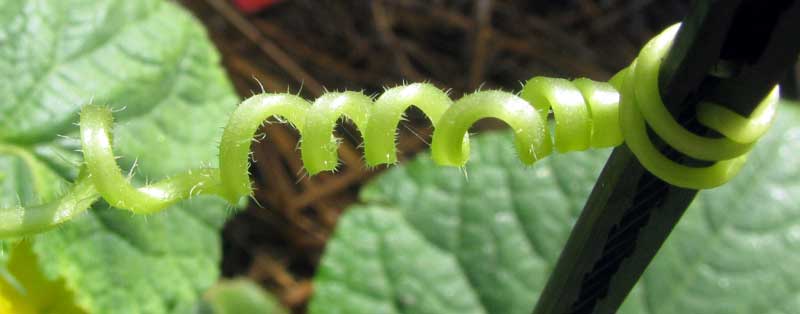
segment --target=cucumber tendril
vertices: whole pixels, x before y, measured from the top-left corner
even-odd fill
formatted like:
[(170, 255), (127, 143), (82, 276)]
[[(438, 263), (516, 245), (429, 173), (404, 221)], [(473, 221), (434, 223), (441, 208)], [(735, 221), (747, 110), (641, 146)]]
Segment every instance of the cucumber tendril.
[[(301, 134), (301, 152), (304, 165), (309, 174), (335, 170), (338, 163), (337, 153), (338, 141), (332, 134), (336, 121), (344, 115), (362, 131), (366, 163), (370, 166), (396, 163), (395, 139), (397, 126), (408, 106), (416, 106), (429, 118), (434, 128), (431, 147), (433, 161), (441, 165), (464, 166), (469, 156), (468, 128), (476, 121), (485, 118), (496, 118), (508, 124), (514, 135), (514, 143), (519, 159), (529, 165), (551, 154), (553, 150), (564, 152), (616, 146), (625, 142), (646, 169), (668, 183), (686, 188), (701, 189), (716, 187), (730, 180), (739, 170), (753, 145), (766, 131), (774, 118), (778, 99), (778, 87), (762, 101), (750, 117), (743, 117), (715, 103), (700, 103), (696, 115), (702, 124), (724, 135), (720, 138), (707, 138), (692, 133), (678, 124), (664, 107), (658, 89), (658, 69), (678, 29), (677, 23), (647, 43), (636, 60), (607, 83), (582, 78), (571, 81), (557, 78), (536, 77), (527, 81), (519, 95), (501, 91), (478, 91), (453, 102), (444, 91), (426, 83), (416, 83), (388, 89), (376, 99), (357, 92), (333, 92), (325, 94), (311, 103), (297, 95), (264, 93), (248, 98), (235, 110), (223, 132), (219, 154), (219, 168), (195, 169), (143, 187), (134, 187), (118, 166), (112, 150), (112, 110), (104, 106), (87, 105), (82, 108), (80, 118), (80, 135), (84, 161), (78, 178), (64, 196), (43, 205), (0, 209), (0, 237), (15, 237), (43, 231), (68, 220), (87, 209), (101, 197), (110, 205), (137, 213), (157, 212), (181, 200), (198, 195), (218, 195), (233, 203), (251, 194), (251, 184), (248, 174), (250, 145), (257, 129), (270, 117), (278, 117), (293, 125)], [(657, 150), (647, 135), (646, 125), (673, 148), (693, 158), (716, 162), (709, 167), (689, 167), (670, 160)], [(548, 115), (552, 109), (555, 122), (554, 137), (549, 136)]]

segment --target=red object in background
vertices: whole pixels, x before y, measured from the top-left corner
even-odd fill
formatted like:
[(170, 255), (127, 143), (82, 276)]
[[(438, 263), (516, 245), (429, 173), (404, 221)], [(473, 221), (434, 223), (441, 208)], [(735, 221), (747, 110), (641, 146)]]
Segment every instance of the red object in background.
[(236, 7), (240, 10), (247, 13), (254, 13), (260, 11), (280, 2), (284, 0), (233, 0)]

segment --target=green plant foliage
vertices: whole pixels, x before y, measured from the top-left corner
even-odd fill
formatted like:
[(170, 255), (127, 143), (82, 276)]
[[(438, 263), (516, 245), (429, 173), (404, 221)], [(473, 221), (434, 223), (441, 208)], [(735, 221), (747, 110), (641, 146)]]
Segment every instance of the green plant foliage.
[[(174, 4), (160, 0), (0, 1), (0, 120), (0, 238), (38, 233), (58, 224), (59, 229), (20, 239), (0, 241), (0, 311), (26, 314), (65, 313), (194, 313), (199, 306), (198, 296), (218, 279), (219, 230), (227, 214), (223, 200), (202, 196), (180, 201), (196, 194), (219, 194), (234, 202), (250, 192), (246, 171), (252, 134), (267, 116), (281, 115), (293, 122), (303, 117), (303, 155), (309, 174), (336, 168), (336, 141), (329, 133), (342, 113), (363, 129), (365, 141), (383, 143), (365, 148), (369, 164), (394, 163), (392, 142), (399, 117), (408, 105), (419, 105), (441, 126), (434, 134), (432, 152), (440, 164), (464, 165), (467, 149), (464, 136), (472, 122), (487, 117), (500, 118), (513, 127), (517, 149), (512, 151), (510, 135), (486, 135), (475, 143), (473, 161), (463, 170), (437, 167), (427, 156), (394, 170), (363, 191), (364, 205), (354, 209), (343, 219), (322, 263), (311, 313), (528, 313), (552, 266), (608, 152), (597, 151), (546, 159), (530, 169), (521, 167), (520, 161), (530, 164), (551, 152), (545, 119), (550, 104), (536, 100), (540, 96), (552, 101), (560, 95), (573, 99), (613, 91), (609, 84), (534, 78), (520, 96), (500, 91), (475, 92), (454, 103), (428, 83), (393, 88), (374, 102), (366, 95), (350, 92), (325, 94), (312, 104), (290, 94), (255, 95), (244, 103), (233, 117), (229, 139), (221, 131), (237, 100), (199, 23)], [(798, 151), (800, 111), (788, 107), (736, 182), (702, 194), (625, 306), (623, 313), (676, 313), (785, 312), (799, 307), (800, 276), (792, 271), (800, 261), (796, 204), (800, 163), (791, 153)], [(601, 119), (592, 123), (587, 107), (578, 101), (554, 105), (556, 133), (564, 136), (555, 146), (561, 152), (617, 144), (628, 131), (600, 134), (591, 128), (616, 125), (614, 103), (589, 103)], [(720, 121), (703, 119), (731, 138), (752, 142), (769, 126), (730, 114)], [(643, 70), (660, 58), (646, 53), (640, 56), (641, 67), (632, 66), (623, 74), (623, 94), (630, 95)], [(254, 287), (241, 296), (225, 289), (209, 291), (212, 306), (240, 306)], [(643, 110), (644, 120), (629, 106), (621, 106), (621, 118), (639, 123), (639, 138), (644, 135), (644, 121), (656, 110)], [(114, 207), (152, 213), (168, 206), (170, 210), (138, 217)], [(640, 141), (626, 135), (626, 141), (635, 149)], [(741, 296), (753, 291), (770, 291), (764, 295)], [(708, 187), (723, 183), (727, 178), (698, 186)], [(380, 106), (371, 125), (372, 105)], [(231, 177), (216, 167), (235, 171)], [(222, 137), (220, 148), (210, 143)], [(771, 116), (771, 109), (755, 111)]]
[(274, 297), (265, 291), (253, 281), (246, 279), (234, 279), (232, 280), (225, 280), (218, 283), (205, 294), (205, 300), (212, 310), (214, 314), (283, 314), (287, 312)]
[[(77, 178), (80, 159), (77, 123), (80, 106), (90, 102), (115, 108), (114, 149), (122, 156), (118, 161), (126, 172), (135, 167), (133, 182), (161, 179), (176, 172), (216, 164), (217, 146), (208, 144), (221, 136), (221, 129), (238, 100), (201, 25), (175, 4), (159, 0), (102, 0), (34, 1), (3, 1), (0, 5), (0, 81), (0, 185), (0, 208), (35, 205), (57, 198)], [(220, 199), (199, 198), (180, 203), (161, 213), (147, 216), (135, 216), (101, 202), (85, 212), (80, 208), (50, 219), (61, 221), (76, 217), (56, 230), (29, 237), (30, 247), (39, 262), (28, 265), (49, 280), (62, 280), (75, 296), (74, 303), (89, 313), (183, 313), (191, 310), (202, 292), (217, 280), (220, 255), (219, 230), (229, 211)], [(4, 242), (4, 254), (14, 255), (17, 241), (9, 240)], [(10, 275), (23, 286), (30, 278), (12, 271)], [(77, 203), (89, 206), (90, 200)]]
[[(354, 206), (340, 221), (336, 233), (328, 245), (315, 281), (315, 295), (309, 307), (312, 314), (357, 313), (469, 313), (526, 314), (530, 312), (554, 265), (571, 228), (599, 173), (608, 152), (601, 151), (555, 155), (530, 167), (523, 167), (515, 156), (510, 134), (484, 134), (473, 142), (471, 161), (464, 170), (437, 167), (427, 155), (391, 170), (362, 190), (361, 197), (365, 205)], [(800, 119), (800, 107), (784, 103), (779, 109), (777, 121), (769, 133), (757, 144), (741, 174), (725, 186), (701, 192), (619, 313), (791, 313), (800, 307), (800, 271), (800, 211), (795, 210), (800, 197)]]

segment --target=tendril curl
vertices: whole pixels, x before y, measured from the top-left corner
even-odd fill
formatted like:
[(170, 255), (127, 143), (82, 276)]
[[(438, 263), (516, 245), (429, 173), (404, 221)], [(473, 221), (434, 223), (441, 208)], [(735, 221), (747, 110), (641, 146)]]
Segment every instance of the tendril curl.
[[(181, 200), (198, 195), (217, 195), (234, 204), (251, 195), (251, 183), (248, 175), (250, 146), (255, 132), (271, 116), (292, 124), (301, 134), (301, 157), (310, 175), (335, 169), (338, 164), (337, 150), (339, 140), (332, 135), (336, 123), (342, 116), (350, 120), (362, 133), (367, 165), (393, 164), (397, 161), (395, 143), (397, 126), (409, 106), (416, 106), (429, 118), (434, 129), (431, 145), (432, 159), (440, 165), (463, 166), (469, 157), (469, 127), (482, 118), (494, 118), (504, 121), (512, 130), (517, 155), (524, 164), (532, 164), (556, 151), (565, 152), (617, 146), (625, 142), (645, 168), (666, 182), (686, 188), (703, 189), (724, 184), (738, 172), (752, 146), (769, 127), (775, 115), (778, 97), (777, 87), (759, 105), (750, 117), (743, 117), (718, 104), (703, 103), (698, 106), (697, 117), (702, 124), (724, 135), (721, 139), (698, 136), (680, 126), (665, 109), (658, 91), (658, 69), (679, 27), (675, 24), (649, 42), (630, 66), (619, 73), (608, 83), (581, 78), (571, 81), (558, 78), (535, 77), (527, 82), (519, 94), (493, 90), (475, 92), (454, 101), (443, 91), (428, 83), (416, 83), (388, 89), (376, 99), (351, 91), (326, 93), (312, 103), (293, 94), (259, 94), (244, 100), (232, 114), (222, 136), (219, 151), (219, 168), (196, 169), (138, 188), (133, 186), (117, 164), (112, 149), (112, 111), (105, 106), (87, 105), (82, 108), (80, 118), (80, 137), (84, 160), (79, 176), (65, 195), (49, 203), (25, 208), (21, 206), (0, 210), (0, 237), (12, 237), (40, 232), (66, 221), (90, 207), (100, 196), (112, 206), (138, 213), (157, 212)], [(693, 158), (715, 162), (712, 166), (698, 168), (681, 165), (662, 155), (650, 141), (646, 125), (672, 147)], [(551, 137), (548, 116), (552, 110), (555, 135)]]

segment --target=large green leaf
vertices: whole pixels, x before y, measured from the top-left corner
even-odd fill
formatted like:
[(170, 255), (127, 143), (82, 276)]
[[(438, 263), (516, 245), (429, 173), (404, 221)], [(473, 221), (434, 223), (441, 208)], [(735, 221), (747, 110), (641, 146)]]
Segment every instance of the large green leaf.
[[(468, 313), (523, 314), (530, 313), (607, 155), (607, 151), (554, 155), (530, 168), (522, 167), (514, 155), (508, 134), (486, 134), (475, 140), (472, 158), (465, 170), (436, 167), (427, 155), (391, 170), (364, 189), (361, 195), (366, 205), (353, 207), (340, 221), (332, 241), (328, 245), (315, 281), (315, 295), (309, 308), (312, 314), (349, 313)], [(783, 105), (779, 113), (779, 119), (751, 156), (748, 164), (735, 180), (720, 188), (702, 192), (681, 221), (619, 313), (795, 313), (800, 306), (800, 215), (796, 205), (800, 200), (800, 112), (796, 106)]]
[[(114, 151), (121, 156), (119, 163), (126, 170), (137, 164), (135, 182), (159, 179), (185, 170), (215, 163), (221, 130), (238, 100), (219, 63), (219, 59), (200, 23), (174, 4), (159, 0), (81, 0), (59, 1), (32, 0), (28, 1), (0, 1), (0, 74), (0, 154), (0, 208), (41, 203), (59, 196), (67, 184), (76, 177), (79, 160), (76, 123), (81, 105), (91, 102), (115, 107)], [(41, 272), (51, 280), (62, 280), (74, 293), (78, 304), (90, 313), (177, 313), (191, 310), (200, 294), (217, 279), (220, 254), (219, 230), (227, 214), (224, 203), (210, 198), (200, 198), (184, 202), (155, 215), (139, 216), (99, 203), (86, 213), (55, 230), (29, 238)]]

